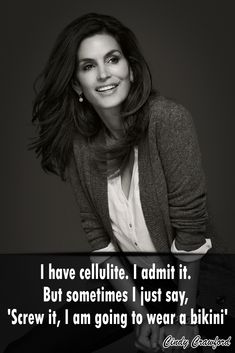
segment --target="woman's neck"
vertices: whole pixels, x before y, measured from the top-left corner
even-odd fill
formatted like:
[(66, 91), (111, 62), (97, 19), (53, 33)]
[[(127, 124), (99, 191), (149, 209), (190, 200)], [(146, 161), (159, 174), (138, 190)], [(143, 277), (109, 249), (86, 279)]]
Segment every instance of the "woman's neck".
[(121, 118), (120, 109), (118, 108), (101, 109), (97, 108), (96, 111), (108, 130), (115, 138), (119, 138), (123, 136), (123, 128)]

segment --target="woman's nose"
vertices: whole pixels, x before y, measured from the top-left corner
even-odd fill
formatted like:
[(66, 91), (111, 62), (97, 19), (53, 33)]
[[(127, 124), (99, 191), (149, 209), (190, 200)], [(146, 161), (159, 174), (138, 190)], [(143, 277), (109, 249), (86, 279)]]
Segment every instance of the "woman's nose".
[(111, 76), (108, 69), (105, 65), (102, 65), (98, 66), (97, 80), (98, 79), (100, 81), (104, 81)]

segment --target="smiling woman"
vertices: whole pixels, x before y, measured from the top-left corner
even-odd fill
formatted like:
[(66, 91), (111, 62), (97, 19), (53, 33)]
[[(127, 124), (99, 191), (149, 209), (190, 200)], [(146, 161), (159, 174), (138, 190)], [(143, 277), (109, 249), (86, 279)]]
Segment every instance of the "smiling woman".
[[(77, 91), (81, 101), (81, 96), (83, 93), (85, 97), (94, 108), (106, 126), (110, 130), (115, 134), (115, 130), (120, 130), (121, 123), (120, 119), (121, 105), (127, 97), (129, 93), (131, 82), (133, 79), (133, 74), (126, 58), (125, 58), (119, 45), (115, 38), (107, 34), (98, 34), (85, 39), (81, 43), (78, 52), (78, 68), (76, 74), (76, 81), (73, 88)], [(112, 119), (115, 116), (117, 120)]]
[[(146, 128), (148, 119), (143, 112), (152, 91), (151, 76), (148, 66), (138, 47), (137, 41), (133, 32), (111, 16), (96, 14), (88, 14), (75, 20), (66, 27), (59, 36), (45, 68), (34, 86), (41, 82), (40, 89), (37, 94), (34, 105), (33, 114), (33, 121), (39, 125), (40, 135), (31, 146), (40, 157), (43, 170), (57, 173), (64, 179), (72, 152), (74, 141), (74, 133), (79, 132), (83, 137), (95, 139), (100, 131), (104, 131), (113, 138), (118, 134), (121, 138), (117, 140), (113, 139), (111, 146), (104, 145), (93, 148), (94, 162), (100, 167), (106, 168), (107, 158), (112, 161), (110, 171), (124, 167), (129, 159), (132, 150), (132, 146), (137, 144)], [(107, 126), (112, 120), (112, 125)]]
[[(37, 125), (39, 133), (32, 147), (40, 158), (42, 167), (45, 171), (55, 173), (70, 182), (80, 209), (81, 223), (92, 250), (94, 259), (97, 252), (105, 252), (105, 257), (96, 259), (96, 267), (115, 268), (118, 272), (124, 267), (117, 256), (111, 257), (109, 253), (124, 252), (142, 253), (151, 252), (155, 255), (151, 258), (145, 256), (127, 260), (124, 280), (103, 281), (102, 288), (108, 291), (111, 285), (117, 291), (131, 293), (132, 289), (155, 286), (140, 278), (134, 278), (128, 270), (129, 260), (136, 263), (136, 272), (141, 273), (141, 268), (151, 268), (152, 264), (158, 269), (170, 269), (174, 254), (179, 264), (178, 269), (184, 268), (190, 281), (184, 281), (179, 270), (178, 293), (186, 293), (188, 299), (184, 306), (173, 307), (177, 315), (183, 314), (186, 318), (196, 305), (197, 282), (200, 258), (211, 248), (211, 242), (206, 236), (207, 211), (206, 206), (206, 188), (198, 144), (191, 116), (183, 106), (161, 96), (153, 90), (149, 68), (139, 49), (135, 36), (130, 29), (111, 16), (91, 13), (76, 19), (65, 28), (59, 36), (40, 79), (41, 84), (34, 103), (33, 120)], [(50, 337), (50, 347), (36, 329), (8, 348), (7, 352), (77, 352), (78, 346), (81, 352), (91, 352), (128, 333), (132, 329), (129, 324), (125, 329), (110, 325), (103, 326), (97, 331), (93, 326), (71, 328), (63, 324), (53, 335), (47, 325), (43, 333)], [(146, 319), (150, 309), (141, 302), (140, 292), (136, 291), (134, 301), (129, 300), (125, 303), (113, 302), (114, 312), (137, 312), (144, 319), (136, 327), (136, 345), (144, 351), (160, 349), (165, 336), (172, 333), (176, 337), (184, 335), (191, 339), (198, 331), (197, 326), (186, 323), (185, 327), (174, 325), (160, 327), (157, 323), (151, 324)], [(72, 307), (72, 312), (90, 312), (94, 317), (97, 312), (109, 312), (108, 303), (96, 303), (88, 307), (84, 306)], [(176, 293), (172, 275), (168, 282), (157, 282), (163, 292)], [(163, 303), (155, 303), (154, 312), (168, 312)], [(155, 254), (168, 253), (168, 263)]]

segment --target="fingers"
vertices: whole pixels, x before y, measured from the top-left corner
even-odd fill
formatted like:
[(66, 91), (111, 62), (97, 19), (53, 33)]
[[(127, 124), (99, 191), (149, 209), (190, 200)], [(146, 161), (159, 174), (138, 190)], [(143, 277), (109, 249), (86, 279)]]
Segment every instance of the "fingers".
[(158, 343), (160, 347), (163, 347), (163, 341), (165, 337), (165, 335), (164, 326), (159, 329)]
[(140, 349), (145, 352), (158, 352), (160, 348), (158, 343), (159, 335), (159, 326), (157, 325), (150, 325), (146, 323), (144, 323), (144, 324), (140, 326), (138, 330), (139, 332), (138, 337), (137, 335), (136, 347)]
[(149, 338), (150, 336), (150, 326), (148, 324), (144, 324), (140, 326), (138, 338), (138, 342), (143, 346), (149, 349), (151, 349), (151, 343)]
[(156, 349), (159, 343), (159, 331), (160, 331), (158, 327), (154, 326), (153, 328), (152, 326), (152, 330), (150, 338), (150, 344), (152, 349)]

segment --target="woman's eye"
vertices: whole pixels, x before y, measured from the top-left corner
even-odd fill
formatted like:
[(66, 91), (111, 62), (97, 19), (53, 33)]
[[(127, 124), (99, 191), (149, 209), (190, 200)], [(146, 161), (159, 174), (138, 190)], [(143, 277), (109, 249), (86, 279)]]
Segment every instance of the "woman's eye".
[(114, 63), (115, 64), (119, 62), (120, 58), (116, 56), (111, 57), (108, 61), (110, 63)]
[(83, 70), (86, 71), (88, 71), (92, 69), (93, 65), (91, 64), (87, 64), (83, 66)]

